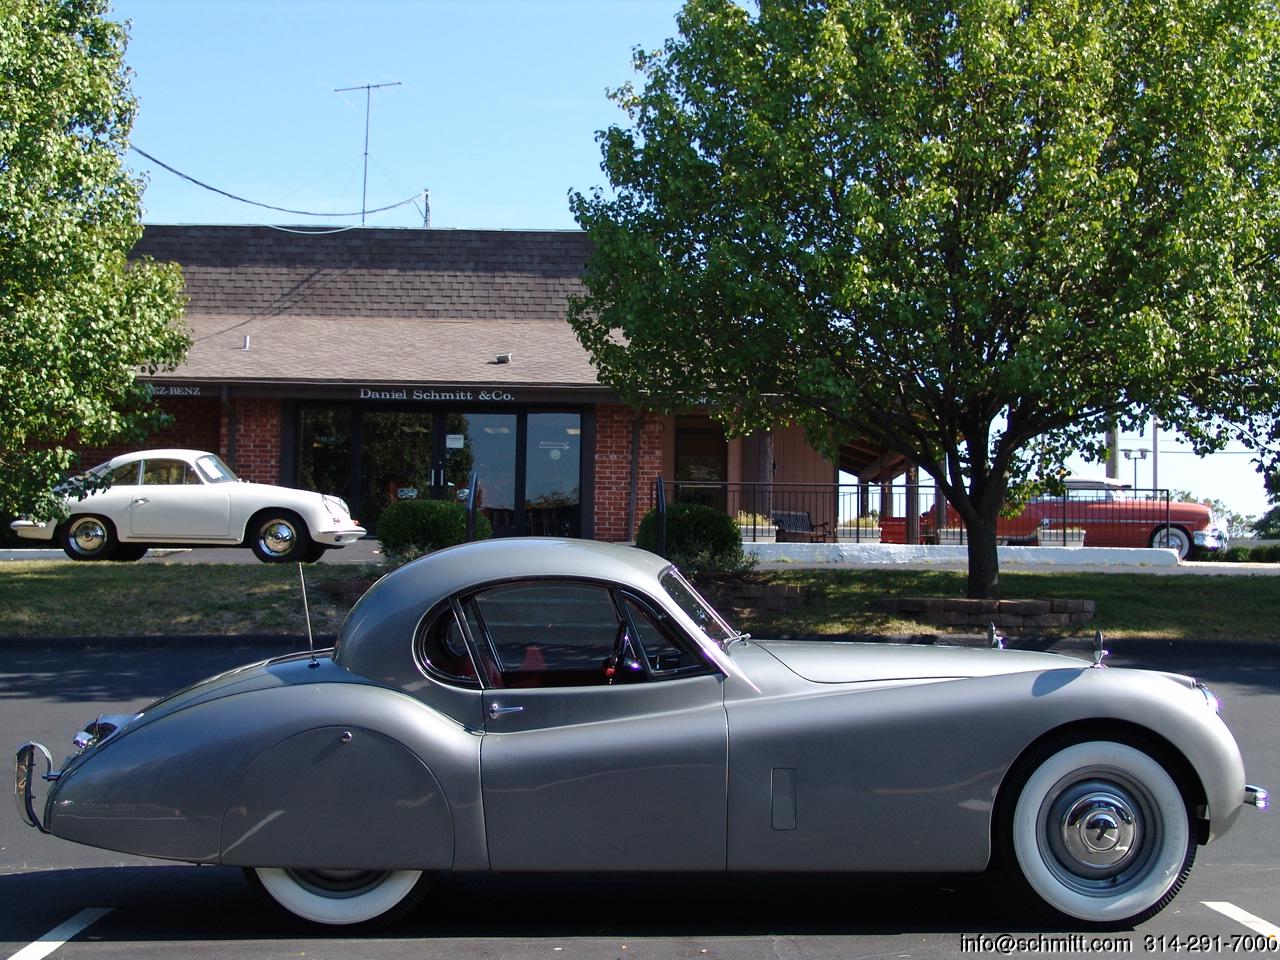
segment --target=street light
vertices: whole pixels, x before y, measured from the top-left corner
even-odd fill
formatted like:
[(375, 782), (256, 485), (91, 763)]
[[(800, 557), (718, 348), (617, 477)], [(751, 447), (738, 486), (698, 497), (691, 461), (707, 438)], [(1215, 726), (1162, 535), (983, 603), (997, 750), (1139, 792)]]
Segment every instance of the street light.
[(1136, 492), (1138, 485), (1138, 462), (1146, 459), (1149, 451), (1145, 448), (1126, 448), (1121, 450), (1126, 460), (1133, 460), (1133, 465), (1134, 475), (1133, 490)]

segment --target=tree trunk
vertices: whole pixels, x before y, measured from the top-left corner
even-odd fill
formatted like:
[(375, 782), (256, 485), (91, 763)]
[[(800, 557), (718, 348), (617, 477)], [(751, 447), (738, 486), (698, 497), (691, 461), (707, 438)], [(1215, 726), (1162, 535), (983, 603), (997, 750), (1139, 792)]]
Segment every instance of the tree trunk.
[(968, 554), (968, 574), (967, 597), (971, 599), (999, 599), (999, 575), (995, 516), (989, 518), (983, 517), (967, 526)]

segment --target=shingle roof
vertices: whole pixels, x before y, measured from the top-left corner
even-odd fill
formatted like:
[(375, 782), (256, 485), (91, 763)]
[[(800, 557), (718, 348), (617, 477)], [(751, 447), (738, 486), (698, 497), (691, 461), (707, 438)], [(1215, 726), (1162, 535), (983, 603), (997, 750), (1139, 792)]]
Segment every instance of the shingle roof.
[[(303, 235), (260, 226), (147, 226), (132, 255), (179, 262), (184, 270), (193, 348), (174, 378), (225, 381), (270, 379), (315, 382), (476, 382), (585, 386), (597, 384), (596, 374), (565, 320), (568, 297), (582, 290), (581, 275), (592, 248), (585, 234), (574, 231), (470, 231), (363, 228), (336, 233)], [(493, 364), (495, 353), (514, 353), (512, 364)]]

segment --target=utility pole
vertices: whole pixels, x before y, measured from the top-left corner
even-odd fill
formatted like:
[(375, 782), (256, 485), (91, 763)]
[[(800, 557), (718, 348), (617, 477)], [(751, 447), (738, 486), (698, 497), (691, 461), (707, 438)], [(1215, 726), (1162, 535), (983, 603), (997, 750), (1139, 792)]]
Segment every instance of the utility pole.
[(401, 85), (401, 81), (395, 81), (376, 84), (366, 84), (343, 88), (336, 88), (334, 92), (346, 92), (363, 89), (366, 93), (366, 115), (364, 153), (362, 201), (361, 208), (361, 226), (365, 225), (365, 212), (367, 208), (367, 174), (368, 170), (371, 93), (373, 89)]

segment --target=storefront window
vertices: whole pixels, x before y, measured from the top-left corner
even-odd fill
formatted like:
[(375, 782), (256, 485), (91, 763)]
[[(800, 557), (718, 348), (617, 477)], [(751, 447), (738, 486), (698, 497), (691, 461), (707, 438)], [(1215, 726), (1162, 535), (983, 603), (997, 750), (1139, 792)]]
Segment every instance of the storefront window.
[(345, 497), (364, 526), (376, 534), (378, 517), (395, 501), (432, 498), (465, 501), (474, 473), (478, 508), (489, 520), (495, 536), (528, 535), (581, 536), (581, 415), (577, 413), (516, 413), (470, 412), (442, 409), (394, 410), (308, 403), (299, 406), (299, 482), (302, 487)]
[(722, 428), (707, 419), (677, 417), (675, 437), (675, 477), (678, 487), (676, 494), (681, 502), (704, 504), (722, 512), (726, 510), (727, 445)]
[(302, 488), (322, 493), (333, 494), (349, 499), (351, 479), (351, 419), (351, 409), (347, 406), (307, 406), (302, 408), (299, 458), (300, 474), (299, 483)]
[(580, 489), (581, 463), (581, 416), (576, 413), (530, 413), (528, 418), (525, 510), (529, 533), (534, 535), (577, 537), (581, 531)]
[(392, 503), (401, 500), (426, 499), (431, 497), (433, 413), (428, 412), (364, 411), (362, 419), (362, 442), (361, 503), (362, 519), (376, 526), (377, 517)]

